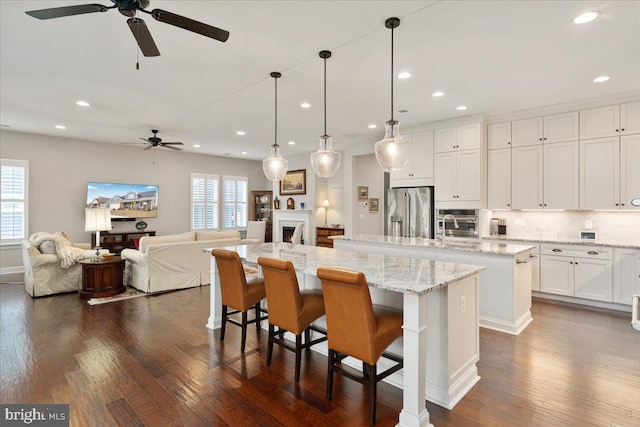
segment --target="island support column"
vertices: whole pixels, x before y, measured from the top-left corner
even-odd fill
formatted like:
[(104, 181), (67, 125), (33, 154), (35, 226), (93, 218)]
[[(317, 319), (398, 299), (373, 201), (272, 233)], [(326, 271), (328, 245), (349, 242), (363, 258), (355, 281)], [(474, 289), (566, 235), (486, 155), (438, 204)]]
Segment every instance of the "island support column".
[(430, 422), (429, 413), (426, 408), (425, 391), (426, 365), (427, 325), (426, 300), (428, 293), (420, 296), (409, 294), (403, 294), (403, 359), (404, 363), (403, 370), (403, 407), (400, 413), (397, 427), (434, 427)]
[(213, 330), (221, 327), (222, 319), (222, 312), (220, 288), (220, 284), (215, 257), (214, 258), (211, 254), (210, 259), (210, 315), (206, 327)]

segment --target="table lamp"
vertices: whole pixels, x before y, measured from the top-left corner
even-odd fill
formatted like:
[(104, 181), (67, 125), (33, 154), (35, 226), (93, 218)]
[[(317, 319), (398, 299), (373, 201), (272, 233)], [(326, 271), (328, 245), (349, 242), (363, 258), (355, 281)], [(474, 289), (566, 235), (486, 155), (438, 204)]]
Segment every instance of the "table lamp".
[(324, 208), (325, 212), (325, 226), (327, 226), (327, 210), (329, 206), (329, 201), (325, 199), (323, 202), (322, 207)]
[(100, 250), (100, 231), (112, 230), (111, 222), (110, 209), (108, 208), (85, 208), (85, 231), (96, 231), (96, 256), (100, 255), (99, 248)]

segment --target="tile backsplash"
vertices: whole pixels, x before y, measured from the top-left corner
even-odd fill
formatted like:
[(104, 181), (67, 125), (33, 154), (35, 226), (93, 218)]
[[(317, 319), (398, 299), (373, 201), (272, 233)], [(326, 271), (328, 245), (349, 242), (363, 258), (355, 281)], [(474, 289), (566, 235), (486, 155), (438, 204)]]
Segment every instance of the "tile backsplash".
[(597, 240), (612, 240), (630, 242), (640, 242), (640, 212), (565, 211), (498, 211), (484, 210), (483, 215), (482, 235), (489, 235), (489, 222), (491, 218), (507, 218), (507, 234), (516, 237), (548, 238), (552, 239), (579, 238), (580, 232), (589, 229), (586, 225), (591, 222), (592, 230), (597, 232)]

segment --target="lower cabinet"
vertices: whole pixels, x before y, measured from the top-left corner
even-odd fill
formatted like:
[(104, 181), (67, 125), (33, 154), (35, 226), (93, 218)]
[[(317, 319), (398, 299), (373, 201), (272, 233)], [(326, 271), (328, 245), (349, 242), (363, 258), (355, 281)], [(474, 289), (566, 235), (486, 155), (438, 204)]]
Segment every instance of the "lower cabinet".
[(636, 249), (614, 248), (614, 255), (613, 278), (613, 293), (612, 298), (613, 302), (623, 304), (632, 304), (632, 295), (640, 295), (640, 250)]
[(613, 268), (612, 255), (612, 250), (608, 248), (586, 246), (558, 245), (542, 244), (541, 249), (541, 262), (540, 266), (541, 282), (541, 291), (555, 294), (608, 302), (612, 301)]

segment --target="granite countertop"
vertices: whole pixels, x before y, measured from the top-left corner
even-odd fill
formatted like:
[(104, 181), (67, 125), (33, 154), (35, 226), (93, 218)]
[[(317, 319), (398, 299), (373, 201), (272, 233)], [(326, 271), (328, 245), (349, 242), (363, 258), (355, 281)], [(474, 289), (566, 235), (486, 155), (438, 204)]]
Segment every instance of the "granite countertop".
[(625, 248), (634, 249), (640, 249), (640, 241), (607, 240), (599, 239), (594, 241), (588, 240), (582, 240), (578, 238), (562, 237), (538, 236), (537, 237), (531, 236), (501, 235), (487, 235), (481, 237), (483, 239), (507, 241), (528, 242), (544, 243), (567, 244), (575, 245), (598, 246)]
[(425, 248), (430, 249), (438, 249), (487, 254), (514, 256), (532, 249), (534, 246), (517, 244), (506, 244), (457, 240), (457, 241), (445, 239), (444, 242), (432, 239), (399, 237), (393, 236), (366, 234), (352, 234), (354, 235), (337, 236), (333, 236), (334, 241), (339, 240), (385, 245)]
[[(324, 266), (363, 272), (370, 286), (391, 291), (416, 295), (422, 295), (479, 273), (486, 267), (447, 262), (365, 253), (306, 245), (282, 243), (262, 243), (246, 245), (230, 246), (223, 248), (237, 251), (242, 259), (248, 262), (257, 263), (258, 257), (269, 257), (290, 260), (297, 271), (315, 276), (318, 268)], [(203, 250), (211, 253), (211, 248)]]

